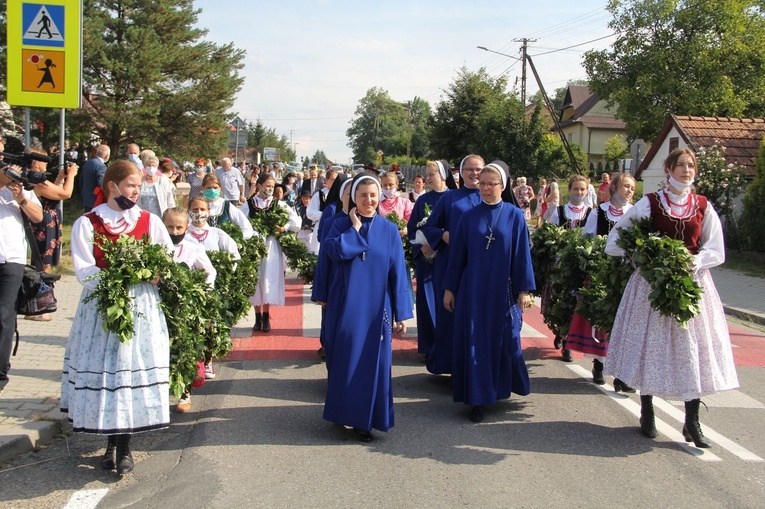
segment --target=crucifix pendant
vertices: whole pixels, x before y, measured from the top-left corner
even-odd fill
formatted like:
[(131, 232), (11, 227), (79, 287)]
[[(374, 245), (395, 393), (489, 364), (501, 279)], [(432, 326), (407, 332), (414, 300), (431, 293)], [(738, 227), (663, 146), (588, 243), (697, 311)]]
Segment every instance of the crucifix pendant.
[(488, 250), (489, 247), (491, 242), (496, 239), (493, 236), (493, 232), (489, 232), (491, 233), (484, 238), (487, 238), (487, 242), (486, 249)]

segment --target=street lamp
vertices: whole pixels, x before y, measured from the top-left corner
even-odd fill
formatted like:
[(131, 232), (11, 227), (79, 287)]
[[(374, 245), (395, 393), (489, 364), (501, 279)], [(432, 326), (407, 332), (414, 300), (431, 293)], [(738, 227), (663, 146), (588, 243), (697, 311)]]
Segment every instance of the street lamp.
[(520, 58), (503, 53), (489, 49), (485, 47), (481, 46), (477, 46), (477, 48), (485, 51), (493, 53), (510, 58), (520, 61), (522, 59)]

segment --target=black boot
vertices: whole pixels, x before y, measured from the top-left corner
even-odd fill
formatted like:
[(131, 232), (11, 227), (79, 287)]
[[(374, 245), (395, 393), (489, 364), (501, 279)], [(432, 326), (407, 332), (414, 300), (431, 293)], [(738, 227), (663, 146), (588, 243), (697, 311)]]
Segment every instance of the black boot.
[(132, 471), (134, 467), (134, 463), (130, 449), (130, 441), (131, 435), (127, 434), (117, 435), (116, 444), (116, 463), (117, 473), (121, 475)]
[(696, 447), (703, 448), (710, 448), (711, 445), (705, 438), (700, 427), (699, 416), (700, 399), (696, 399), (685, 402), (685, 423), (682, 429), (682, 433), (687, 443), (693, 441)]
[(615, 392), (634, 393), (637, 391), (625, 383), (621, 380), (615, 377), (613, 384)]
[(572, 354), (570, 350), (566, 348), (567, 341), (563, 339), (562, 344), (562, 360), (565, 362), (573, 362), (573, 358)]
[(112, 470), (116, 468), (115, 459), (116, 435), (109, 435), (108, 437), (106, 450), (101, 460), (101, 465), (104, 470)]
[(260, 313), (256, 312), (256, 316), (255, 321), (253, 328), (252, 327), (253, 332), (262, 330), (262, 313)]
[(640, 422), (641, 432), (645, 437), (654, 438), (657, 436), (657, 431), (655, 425), (655, 417), (653, 404), (651, 395), (640, 395), (641, 407), (641, 413)]
[(597, 359), (593, 359), (593, 370), (592, 368), (593, 382), (596, 384), (601, 385), (605, 384), (605, 380), (603, 375), (603, 371), (604, 367), (603, 363)]
[(557, 335), (554, 337), (554, 341), (553, 345), (555, 349), (560, 349), (562, 346), (562, 338), (559, 338), (561, 337)]
[(262, 318), (262, 331), (265, 332), (270, 332), (271, 328), (270, 321), (269, 313), (265, 312), (264, 311)]

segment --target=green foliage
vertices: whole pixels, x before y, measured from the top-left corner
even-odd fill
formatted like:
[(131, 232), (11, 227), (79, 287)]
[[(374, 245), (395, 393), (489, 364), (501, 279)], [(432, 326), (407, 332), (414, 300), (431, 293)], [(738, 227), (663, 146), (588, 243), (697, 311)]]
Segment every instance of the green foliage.
[(275, 206), (249, 219), (255, 231), (259, 233), (265, 238), (269, 236), (275, 236), (281, 247), (287, 259), (287, 264), (291, 269), (296, 271), (306, 284), (313, 281), (318, 257), (309, 251), (303, 242), (299, 240), (295, 234), (289, 231), (279, 232), (279, 228), (285, 226), (289, 219), (289, 212), (280, 206)]
[(102, 235), (96, 234), (96, 243), (104, 252), (104, 259), (108, 266), (89, 279), (98, 279), (96, 290), (84, 301), (89, 302), (95, 300), (97, 309), (103, 321), (104, 330), (116, 334), (122, 343), (127, 343), (134, 337), (134, 322), (131, 298), (129, 294), (130, 287), (143, 282), (149, 282), (158, 277), (167, 277), (173, 261), (163, 245), (150, 243), (145, 235), (140, 241), (130, 236), (121, 236), (114, 243)]
[(190, 158), (205, 154), (217, 154), (224, 151), (228, 142), (227, 113), (244, 80), (239, 73), (243, 66), (244, 52), (235, 48), (232, 44), (218, 45), (203, 39), (207, 31), (196, 27), (199, 11), (193, 8), (193, 0), (124, 0), (117, 3), (85, 0), (83, 6), (83, 52), (84, 108), (69, 113), (68, 126), (76, 131), (86, 131), (110, 146), (114, 155), (127, 142), (136, 142), (143, 146), (176, 158)]
[(404, 156), (408, 159), (422, 157), (428, 152), (429, 140), (429, 122), (431, 115), (430, 104), (417, 96), (412, 101), (398, 102), (390, 97), (388, 91), (375, 86), (367, 91), (366, 95), (360, 100), (355, 112), (355, 117), (346, 133), (349, 139), (349, 145), (352, 149), (354, 160), (368, 162), (376, 160), (378, 150), (382, 150), (387, 157)]
[[(274, 128), (266, 128), (260, 119), (256, 123), (248, 122), (245, 128), (248, 133), (248, 153), (251, 149), (253, 153), (258, 153), (263, 154), (264, 147), (273, 147), (277, 149), (281, 161), (292, 161), (296, 159), (296, 153), (292, 146), (288, 137), (285, 134), (279, 135)], [(256, 160), (253, 155), (252, 160)]]
[(631, 228), (620, 228), (617, 245), (624, 249), (626, 258), (639, 270), (641, 275), (649, 284), (652, 290), (648, 297), (652, 308), (663, 315), (672, 317), (683, 327), (687, 326), (687, 322), (699, 313), (699, 305), (702, 289), (694, 278), (693, 257), (681, 241), (669, 238), (665, 235), (652, 231), (651, 218), (646, 218), (637, 222)]
[[(221, 321), (218, 305), (211, 305), (210, 289), (206, 283), (206, 273), (201, 270), (191, 270), (184, 264), (172, 264), (168, 276), (161, 280), (159, 286), (162, 309), (165, 315), (170, 341), (170, 392), (179, 399), (190, 390), (197, 375), (197, 362), (203, 359), (207, 336), (218, 327), (215, 325)], [(225, 329), (225, 334), (230, 334), (230, 329)]]
[(577, 305), (577, 312), (589, 321), (592, 326), (602, 331), (610, 331), (612, 327), (627, 282), (633, 271), (632, 266), (627, 263), (624, 258), (609, 256), (604, 252), (607, 236), (600, 236), (593, 239), (592, 262), (593, 267), (585, 284), (579, 291), (581, 298)]
[(150, 244), (145, 236), (141, 241), (128, 236), (120, 237), (115, 243), (99, 235), (95, 238), (104, 251), (109, 267), (101, 270), (97, 276), (98, 282), (96, 290), (87, 298), (86, 302), (93, 300), (103, 320), (104, 329), (118, 335), (121, 342), (128, 343), (134, 337), (134, 325), (132, 304), (129, 292), (131, 286), (159, 278), (158, 288), (170, 340), (170, 390), (178, 399), (189, 390), (196, 376), (196, 364), (208, 350), (216, 357), (223, 357), (230, 349), (230, 327), (225, 324), (220, 315), (220, 292), (209, 292), (204, 271), (191, 270), (184, 265), (174, 263), (162, 244)]
[(760, 142), (759, 153), (756, 164), (756, 174), (752, 182), (747, 186), (746, 191), (743, 197), (743, 211), (739, 222), (743, 235), (746, 248), (761, 253), (765, 253), (765, 205), (765, 159), (765, 140)]
[(532, 253), (532, 261), (539, 291), (545, 292), (540, 284), (549, 285), (549, 302), (546, 302), (542, 310), (545, 322), (556, 335), (564, 338), (568, 333), (568, 329), (577, 304), (577, 292), (583, 285), (585, 276), (595, 269), (598, 259), (597, 250), (603, 250), (604, 242), (601, 238), (593, 242), (583, 234), (581, 228), (566, 229), (547, 223), (537, 230), (532, 237), (533, 246)]
[(610, 49), (587, 51), (584, 62), (591, 89), (615, 108), (617, 116), (625, 121), (631, 138), (655, 139), (668, 113), (684, 115), (743, 116), (761, 117), (765, 111), (765, 20), (760, 1), (752, 0), (610, 0), (607, 9), (613, 17), (608, 26), (618, 35)]
[(615, 161), (624, 157), (624, 155), (628, 153), (629, 147), (625, 137), (616, 133), (615, 135), (604, 142), (604, 157), (608, 162)]
[(700, 147), (696, 152), (697, 164), (696, 187), (697, 193), (707, 197), (713, 204), (717, 212), (723, 217), (731, 217), (733, 212), (734, 200), (743, 190), (745, 182), (745, 169), (736, 163), (726, 163), (724, 154), (725, 148), (716, 142), (712, 147)]

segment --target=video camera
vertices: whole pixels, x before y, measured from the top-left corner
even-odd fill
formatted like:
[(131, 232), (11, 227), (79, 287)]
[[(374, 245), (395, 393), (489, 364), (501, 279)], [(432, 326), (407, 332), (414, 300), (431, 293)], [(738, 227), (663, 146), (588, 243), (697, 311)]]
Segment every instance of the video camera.
[[(51, 158), (44, 155), (25, 151), (20, 154), (16, 154), (0, 152), (3, 159), (0, 163), (6, 176), (10, 179), (16, 182), (22, 183), (26, 190), (32, 190), (35, 185), (45, 182), (49, 179), (50, 173), (30, 170), (28, 168), (34, 160), (47, 163), (51, 163)], [(12, 167), (11, 164), (20, 167), (20, 170)]]

